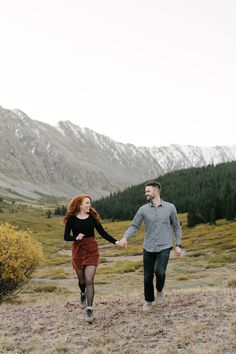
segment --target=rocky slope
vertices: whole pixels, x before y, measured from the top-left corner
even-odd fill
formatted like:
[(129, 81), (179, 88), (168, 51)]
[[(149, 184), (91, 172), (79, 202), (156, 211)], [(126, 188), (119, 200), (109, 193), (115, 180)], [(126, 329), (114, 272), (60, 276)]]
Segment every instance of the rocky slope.
[(61, 197), (68, 197), (78, 193), (89, 193), (94, 198), (106, 195), (113, 191), (151, 179), (170, 171), (194, 166), (199, 167), (210, 163), (214, 164), (236, 160), (236, 145), (230, 147), (218, 146), (209, 148), (203, 147), (174, 145), (159, 147), (138, 147), (131, 144), (125, 144), (114, 141), (108, 137), (97, 133), (92, 130), (80, 127), (68, 121), (60, 121), (56, 127), (31, 119), (25, 114), (18, 110), (8, 110), (0, 107), (0, 195), (7, 195), (17, 197), (23, 196), (28, 198), (39, 199), (43, 194)]

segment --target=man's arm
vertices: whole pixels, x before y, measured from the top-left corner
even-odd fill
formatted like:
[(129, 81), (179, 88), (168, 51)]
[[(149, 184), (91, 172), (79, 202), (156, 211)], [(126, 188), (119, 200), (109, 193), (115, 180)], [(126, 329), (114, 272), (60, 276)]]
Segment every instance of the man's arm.
[(171, 223), (173, 227), (174, 232), (176, 240), (176, 246), (175, 255), (177, 255), (177, 256), (181, 254), (181, 248), (178, 246), (181, 246), (182, 234), (182, 232), (179, 220), (176, 209), (173, 205), (173, 209), (171, 213)]
[(131, 224), (127, 230), (125, 232), (122, 239), (119, 241), (126, 246), (127, 246), (127, 239), (129, 238), (138, 231), (141, 224), (143, 220), (143, 216), (141, 210), (139, 209), (133, 219)]

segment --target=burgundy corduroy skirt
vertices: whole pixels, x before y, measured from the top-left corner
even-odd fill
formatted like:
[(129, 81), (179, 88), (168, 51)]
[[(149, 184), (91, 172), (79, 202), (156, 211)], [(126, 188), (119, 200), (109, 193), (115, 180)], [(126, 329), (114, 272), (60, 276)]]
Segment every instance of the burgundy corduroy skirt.
[(97, 266), (99, 262), (99, 255), (98, 244), (94, 237), (89, 237), (85, 238), (85, 236), (82, 240), (78, 241), (74, 241), (74, 242), (72, 246), (72, 265), (75, 270), (78, 269), (82, 268), (83, 266), (92, 265)]

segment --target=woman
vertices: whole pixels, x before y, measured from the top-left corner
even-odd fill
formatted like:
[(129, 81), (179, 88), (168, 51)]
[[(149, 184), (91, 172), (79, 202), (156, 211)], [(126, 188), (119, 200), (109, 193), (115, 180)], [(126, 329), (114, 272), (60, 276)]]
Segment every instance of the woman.
[(91, 323), (93, 322), (93, 309), (92, 309), (94, 294), (94, 278), (97, 266), (99, 262), (99, 253), (97, 241), (95, 240), (94, 227), (103, 238), (112, 243), (122, 247), (118, 241), (107, 233), (102, 226), (99, 215), (95, 209), (91, 207), (91, 198), (86, 195), (81, 195), (73, 198), (69, 204), (67, 213), (64, 218), (65, 225), (64, 240), (67, 241), (74, 241), (72, 248), (72, 265), (76, 272), (78, 279), (80, 291), (80, 304), (83, 309), (86, 305), (86, 297), (87, 299), (87, 321)]

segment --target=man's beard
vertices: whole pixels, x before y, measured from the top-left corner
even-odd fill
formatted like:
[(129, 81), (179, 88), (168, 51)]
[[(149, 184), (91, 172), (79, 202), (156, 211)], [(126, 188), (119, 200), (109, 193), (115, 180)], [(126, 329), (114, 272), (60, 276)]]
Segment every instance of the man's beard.
[(148, 196), (146, 197), (148, 201), (152, 201), (153, 200), (155, 196)]

